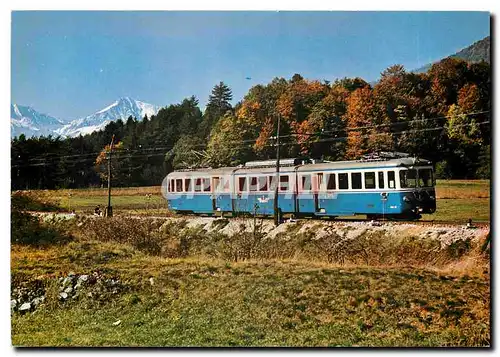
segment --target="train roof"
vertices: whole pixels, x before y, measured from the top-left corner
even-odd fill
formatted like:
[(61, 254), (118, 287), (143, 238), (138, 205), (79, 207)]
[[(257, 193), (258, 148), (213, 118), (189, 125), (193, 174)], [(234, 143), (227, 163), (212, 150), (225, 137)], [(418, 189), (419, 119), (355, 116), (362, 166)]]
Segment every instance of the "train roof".
[(429, 160), (410, 157), (403, 158), (384, 160), (364, 160), (348, 161), (328, 162), (324, 162), (315, 164), (305, 165), (298, 167), (297, 171), (324, 170), (346, 169), (365, 168), (386, 167), (390, 167), (423, 166), (427, 166), (432, 164)]
[[(429, 160), (411, 157), (383, 160), (360, 160), (329, 162), (321, 162), (319, 163), (280, 167), (280, 172), (292, 172), (296, 170), (300, 172), (343, 169), (394, 167), (421, 166), (428, 166), (432, 164)], [(238, 167), (208, 168), (204, 168), (189, 170), (184, 170), (171, 172), (168, 177), (197, 177), (205, 175), (229, 175), (233, 173), (237, 174), (256, 173), (273, 173), (277, 170), (274, 166), (270, 167), (247, 167), (242, 166)]]
[(238, 169), (238, 167), (224, 167), (220, 168), (203, 168), (188, 170), (181, 170), (172, 172), (167, 175), (170, 177), (186, 177), (197, 176), (195, 177), (201, 176), (205, 174), (216, 175), (228, 175)]

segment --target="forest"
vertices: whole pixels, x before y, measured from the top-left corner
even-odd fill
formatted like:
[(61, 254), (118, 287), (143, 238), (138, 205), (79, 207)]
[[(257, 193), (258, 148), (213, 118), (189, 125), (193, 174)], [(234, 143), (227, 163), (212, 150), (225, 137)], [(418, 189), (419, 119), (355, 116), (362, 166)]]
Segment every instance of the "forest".
[(155, 116), (110, 122), (104, 130), (75, 138), (45, 137), (26, 138), (23, 134), (11, 140), (11, 190), (98, 187), (107, 184), (107, 168), (111, 139), (115, 137), (111, 158), (113, 186), (158, 186), (170, 171), (181, 168), (235, 166), (251, 160), (271, 159), (276, 157), (276, 135), (278, 120), (280, 124), (280, 149), (282, 158), (305, 157), (335, 161), (357, 159), (370, 152), (393, 151), (409, 153), (433, 161), (437, 178), (490, 178), (491, 112), (491, 68), (487, 62), (470, 63), (454, 58), (448, 58), (434, 64), (425, 74), (406, 71), (402, 65), (391, 66), (382, 72), (378, 83), (371, 84), (360, 78), (345, 78), (332, 81), (307, 79), (296, 73), (291, 79), (275, 78), (269, 83), (252, 86), (244, 97), (232, 107), (232, 89), (223, 82), (216, 84), (208, 98), (208, 104), (203, 112), (194, 96), (164, 107)]

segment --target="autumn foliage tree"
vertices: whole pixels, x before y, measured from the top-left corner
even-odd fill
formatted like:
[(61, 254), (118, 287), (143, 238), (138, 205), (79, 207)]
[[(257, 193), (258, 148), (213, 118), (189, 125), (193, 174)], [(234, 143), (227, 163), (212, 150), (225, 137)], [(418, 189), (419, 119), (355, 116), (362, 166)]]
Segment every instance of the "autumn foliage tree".
[(100, 178), (101, 178), (101, 182), (108, 182), (108, 161), (111, 153), (111, 178), (114, 183), (120, 185), (126, 178), (124, 172), (124, 162), (125, 152), (123, 142), (114, 143), (112, 152), (110, 144), (106, 145), (100, 152), (96, 158), (94, 167)]

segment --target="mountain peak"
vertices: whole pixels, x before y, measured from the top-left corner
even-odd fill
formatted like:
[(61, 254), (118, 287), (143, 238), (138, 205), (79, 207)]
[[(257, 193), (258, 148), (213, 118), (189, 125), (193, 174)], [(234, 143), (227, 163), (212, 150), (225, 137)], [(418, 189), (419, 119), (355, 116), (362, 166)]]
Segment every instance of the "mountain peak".
[(120, 119), (125, 121), (130, 117), (136, 117), (139, 121), (143, 119), (146, 114), (149, 117), (156, 114), (159, 111), (160, 107), (155, 105), (136, 100), (127, 96), (125, 97), (121, 97), (113, 103), (89, 116), (79, 119), (77, 119), (57, 130), (56, 133), (62, 136), (71, 136), (71, 137), (88, 134), (103, 129), (109, 123)]

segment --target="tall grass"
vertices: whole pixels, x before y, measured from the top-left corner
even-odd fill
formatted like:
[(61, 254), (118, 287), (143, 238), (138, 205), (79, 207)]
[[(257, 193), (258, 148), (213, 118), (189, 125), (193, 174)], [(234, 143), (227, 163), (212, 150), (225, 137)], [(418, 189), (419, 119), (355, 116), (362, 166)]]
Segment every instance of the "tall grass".
[(353, 238), (348, 238), (347, 233), (341, 234), (330, 232), (318, 238), (312, 231), (301, 233), (297, 227), (278, 234), (272, 238), (268, 237), (258, 225), (250, 231), (242, 224), (239, 230), (230, 236), (221, 232), (219, 228), (223, 228), (226, 220), (215, 220), (212, 224), (218, 228), (209, 231), (200, 226), (188, 227), (185, 220), (164, 221), (148, 219), (116, 218), (109, 219), (87, 219), (79, 233), (87, 239), (95, 241), (125, 243), (148, 254), (169, 258), (200, 257), (222, 259), (231, 261), (258, 260), (293, 260), (312, 261), (338, 265), (443, 267), (459, 260), (468, 255), (475, 254), (487, 265), (488, 256), (480, 252), (481, 243), (476, 243), (469, 240), (460, 240), (444, 245), (441, 241), (431, 238), (419, 238), (411, 236), (403, 236), (395, 237), (384, 231), (367, 231)]

